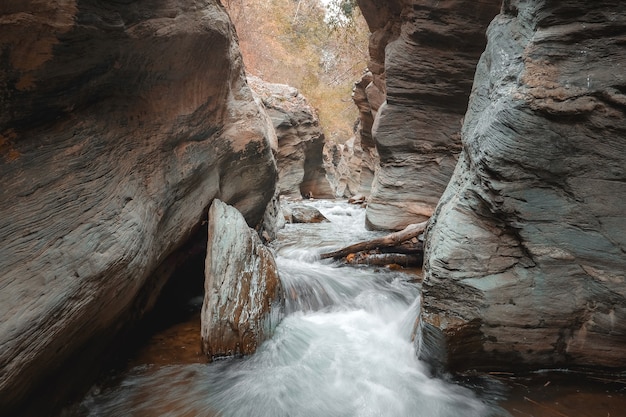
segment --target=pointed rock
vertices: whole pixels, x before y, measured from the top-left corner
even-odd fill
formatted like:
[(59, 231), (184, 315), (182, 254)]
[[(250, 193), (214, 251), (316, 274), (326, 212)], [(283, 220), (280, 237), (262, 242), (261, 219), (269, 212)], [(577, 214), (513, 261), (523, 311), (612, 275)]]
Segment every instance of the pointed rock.
[(234, 208), (216, 199), (209, 210), (209, 222), (207, 254), (205, 268), (205, 296), (201, 314), (202, 325), (201, 330), (203, 350), (211, 360), (217, 357), (254, 353), (257, 348), (272, 332), (282, 317), (284, 306), (283, 290), (280, 282), (276, 265), (271, 251), (263, 245), (255, 231), (248, 226), (240, 212)]

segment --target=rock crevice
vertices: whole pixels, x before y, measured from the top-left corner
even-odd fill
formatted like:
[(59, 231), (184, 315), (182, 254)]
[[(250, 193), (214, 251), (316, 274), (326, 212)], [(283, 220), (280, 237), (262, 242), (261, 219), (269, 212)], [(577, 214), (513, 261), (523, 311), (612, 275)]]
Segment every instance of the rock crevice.
[[(362, 116), (365, 137), (371, 136), (375, 142), (380, 161), (373, 182), (367, 209), (367, 223), (370, 228), (400, 230), (409, 224), (424, 221), (430, 217), (452, 174), (461, 150), (460, 133), (462, 118), (466, 108), (476, 64), (486, 43), (485, 34), (487, 26), (500, 8), (500, 0), (478, 2), (465, 0), (441, 2), (427, 2), (415, 0), (407, 2), (381, 2), (373, 0), (360, 0), (359, 4), (372, 32), (370, 40), (370, 69), (373, 75), (371, 85), (384, 94), (384, 103), (376, 108), (375, 118), (372, 123)], [(381, 21), (381, 13), (387, 17)]]

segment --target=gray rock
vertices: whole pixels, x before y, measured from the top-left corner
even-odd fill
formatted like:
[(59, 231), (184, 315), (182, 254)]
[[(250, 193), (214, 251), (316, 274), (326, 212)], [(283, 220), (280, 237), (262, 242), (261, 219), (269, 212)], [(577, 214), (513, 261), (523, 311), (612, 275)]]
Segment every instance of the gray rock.
[(284, 296), (275, 261), (270, 250), (262, 244), (256, 232), (249, 228), (243, 216), (234, 208), (218, 200), (214, 200), (209, 211), (209, 223), (208, 242), (205, 272), (205, 296), (201, 313), (202, 326), (201, 330), (203, 350), (211, 360), (219, 357), (253, 353), (262, 342), (270, 336), (282, 317), (284, 309)]
[[(409, 224), (424, 221), (430, 217), (453, 172), (461, 148), (460, 131), (470, 92), (476, 64), (484, 48), (486, 41), (484, 36), (487, 25), (500, 9), (501, 0), (482, 1), (460, 0), (443, 2), (359, 0), (359, 4), (373, 33), (370, 39), (370, 68), (373, 77), (366, 90), (375, 89), (377, 93), (366, 95), (376, 113), (372, 124), (362, 115), (363, 126), (369, 126), (380, 158), (380, 165), (375, 174), (367, 209), (366, 221), (369, 228), (400, 230)], [(385, 95), (386, 102), (380, 106), (380, 93)], [(360, 105), (361, 114), (367, 114), (365, 106)]]
[(502, 12), (489, 27), (489, 44), (480, 61), (463, 130), (463, 151), (450, 183), (437, 208), (427, 235), (422, 314), (423, 352), (433, 351), (431, 343), (447, 351), (440, 361), (452, 369), (514, 370), (552, 367), (585, 368), (594, 367), (623, 368), (626, 351), (626, 214), (623, 204), (626, 199), (626, 72), (620, 68), (626, 64), (626, 51), (615, 33), (622, 33), (626, 22), (624, 7), (616, 2), (590, 2), (524, 1), (506, 1)]
[(288, 221), (292, 223), (315, 223), (330, 222), (319, 210), (314, 207), (303, 204), (290, 204), (287, 213)]
[(264, 112), (257, 106), (246, 83), (233, 27), (219, 2), (210, 0), (107, 2), (88, 1), (50, 3), (27, 0), (4, 5), (0, 36), (4, 58), (0, 64), (0, 330), (0, 409), (6, 412), (25, 400), (45, 378), (68, 373), (77, 353), (92, 349), (83, 359), (98, 357), (116, 331), (148, 312), (174, 266), (177, 252), (196, 233), (212, 199), (218, 197), (239, 209), (251, 225), (258, 225), (273, 194), (276, 174)]

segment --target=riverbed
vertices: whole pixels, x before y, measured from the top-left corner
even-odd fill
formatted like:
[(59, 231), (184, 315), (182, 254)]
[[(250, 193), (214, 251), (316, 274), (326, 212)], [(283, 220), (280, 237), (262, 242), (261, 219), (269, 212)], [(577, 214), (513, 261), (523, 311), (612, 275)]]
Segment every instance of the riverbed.
[(123, 371), (94, 386), (80, 403), (65, 410), (62, 416), (164, 416), (279, 417), (381, 417), (598, 416), (626, 416), (625, 386), (618, 381), (583, 380), (565, 373), (554, 374), (542, 373), (527, 379), (513, 378), (509, 375), (489, 375), (471, 384), (431, 376), (427, 365), (416, 358), (414, 328), (419, 309), (420, 272), (368, 266), (353, 267), (318, 258), (319, 253), (381, 235), (364, 229), (364, 209), (341, 201), (316, 200), (306, 203), (316, 206), (331, 222), (316, 224), (288, 224), (272, 245), (286, 295), (286, 316), (272, 336), (255, 354), (242, 358), (231, 358), (208, 363), (200, 350), (200, 317), (198, 312), (189, 315), (187, 319), (157, 333), (131, 358)]

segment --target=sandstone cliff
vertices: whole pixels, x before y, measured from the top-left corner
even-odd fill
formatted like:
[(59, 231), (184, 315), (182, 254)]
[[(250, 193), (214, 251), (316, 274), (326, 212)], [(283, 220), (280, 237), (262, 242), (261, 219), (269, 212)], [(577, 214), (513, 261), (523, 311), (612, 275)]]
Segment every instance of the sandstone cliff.
[(513, 369), (545, 367), (595, 367), (623, 368), (626, 349), (626, 214), (623, 204), (626, 198), (626, 55), (626, 12), (620, 2), (556, 1), (530, 1), (505, 1), (502, 12), (489, 27), (487, 48), (480, 61), (463, 130), (463, 153), (450, 183), (437, 208), (427, 238), (422, 314), (425, 343), (423, 353), (428, 353), (430, 344), (447, 346), (447, 353), (439, 359), (451, 368)]
[[(453, 172), (460, 150), (460, 130), (477, 62), (486, 42), (485, 33), (488, 24), (500, 9), (501, 0), (456, 0), (437, 2), (418, 0), (402, 1), (358, 0), (371, 31), (369, 68), (373, 78), (366, 89), (376, 117), (372, 122), (361, 112), (364, 136), (372, 135), (381, 161), (373, 182), (367, 210), (367, 226), (376, 229), (403, 229), (407, 224), (420, 222), (430, 217)], [(379, 106), (381, 92), (387, 100)]]
[(259, 78), (250, 76), (248, 79), (252, 88), (262, 101), (265, 108), (272, 121), (278, 141), (276, 156), (279, 176), (277, 186), (277, 194), (295, 198), (311, 196), (318, 198), (333, 198), (335, 195), (326, 176), (326, 170), (323, 163), (323, 150), (325, 143), (325, 137), (315, 110), (306, 99), (296, 88), (286, 85), (265, 82)]
[(93, 0), (44, 3), (32, 0), (11, 0), (2, 2), (0, 82), (0, 290), (0, 411), (21, 403), (44, 377), (54, 374), (79, 348), (105, 346), (104, 336), (114, 333), (122, 322), (137, 318), (149, 309), (174, 264), (177, 251), (198, 228), (212, 199), (216, 196), (241, 210), (250, 225), (258, 224), (275, 188), (276, 168), (268, 140), (266, 117), (254, 101), (245, 79), (233, 28), (221, 5), (216, 0), (107, 2)]

